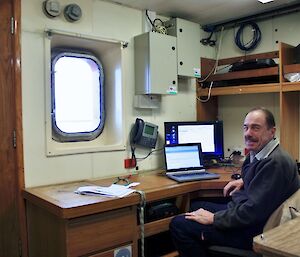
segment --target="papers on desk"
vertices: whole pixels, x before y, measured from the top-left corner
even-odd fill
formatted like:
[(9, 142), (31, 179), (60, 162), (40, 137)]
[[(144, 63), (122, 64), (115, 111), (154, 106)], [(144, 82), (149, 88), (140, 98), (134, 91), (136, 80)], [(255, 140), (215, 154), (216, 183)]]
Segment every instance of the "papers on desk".
[(97, 186), (85, 186), (79, 187), (76, 191), (75, 189), (75, 193), (85, 195), (98, 195), (110, 197), (119, 197), (121, 198), (126, 196), (134, 192), (135, 192), (135, 190), (130, 188), (137, 185), (140, 183), (132, 183), (128, 185), (127, 186), (115, 184), (111, 184), (113, 185), (107, 187)]

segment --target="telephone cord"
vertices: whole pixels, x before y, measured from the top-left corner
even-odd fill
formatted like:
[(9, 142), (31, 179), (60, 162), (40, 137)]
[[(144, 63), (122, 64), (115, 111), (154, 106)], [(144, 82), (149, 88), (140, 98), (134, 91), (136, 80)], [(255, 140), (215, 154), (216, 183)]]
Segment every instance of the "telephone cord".
[(143, 257), (145, 256), (144, 251), (144, 240), (145, 236), (144, 225), (144, 212), (146, 203), (146, 199), (144, 191), (139, 190), (134, 191), (140, 195), (139, 216), (140, 226), (140, 238), (141, 242), (140, 247), (141, 253), (141, 257)]

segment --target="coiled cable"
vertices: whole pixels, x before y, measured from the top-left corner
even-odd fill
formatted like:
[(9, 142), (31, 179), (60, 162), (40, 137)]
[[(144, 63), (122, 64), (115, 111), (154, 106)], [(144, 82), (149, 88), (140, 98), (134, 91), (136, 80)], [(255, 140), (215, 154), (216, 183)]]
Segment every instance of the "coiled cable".
[[(244, 51), (248, 51), (252, 50), (257, 47), (258, 44), (261, 40), (261, 32), (258, 25), (254, 22), (245, 22), (247, 23), (242, 23), (237, 32), (235, 36), (235, 42), (238, 47), (242, 50)], [(248, 42), (244, 43), (243, 36), (244, 29), (249, 26), (252, 27), (253, 35), (252, 39)]]

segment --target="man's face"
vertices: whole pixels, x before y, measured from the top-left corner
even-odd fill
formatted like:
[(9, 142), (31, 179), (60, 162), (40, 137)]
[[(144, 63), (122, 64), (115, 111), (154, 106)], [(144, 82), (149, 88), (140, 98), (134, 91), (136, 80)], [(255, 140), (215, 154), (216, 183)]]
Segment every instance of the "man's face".
[(247, 114), (245, 118), (243, 127), (244, 133), (245, 144), (247, 149), (256, 153), (258, 153), (270, 140), (274, 138), (276, 129), (274, 128), (276, 127), (270, 128), (268, 128), (264, 112), (257, 110), (258, 111), (253, 111)]

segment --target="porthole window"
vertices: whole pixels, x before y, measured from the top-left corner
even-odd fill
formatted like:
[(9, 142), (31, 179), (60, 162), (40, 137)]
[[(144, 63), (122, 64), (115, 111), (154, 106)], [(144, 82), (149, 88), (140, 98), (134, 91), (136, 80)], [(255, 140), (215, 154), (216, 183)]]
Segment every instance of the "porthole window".
[(59, 142), (68, 142), (89, 141), (98, 137), (101, 133), (104, 127), (105, 119), (103, 83), (104, 83), (104, 76), (102, 64), (95, 55), (87, 51), (83, 51), (75, 49), (68, 49), (56, 48), (52, 49), (51, 60), (51, 109), (52, 131), (52, 138)]

